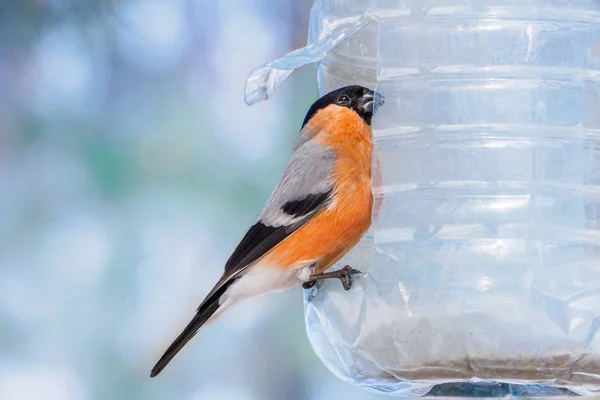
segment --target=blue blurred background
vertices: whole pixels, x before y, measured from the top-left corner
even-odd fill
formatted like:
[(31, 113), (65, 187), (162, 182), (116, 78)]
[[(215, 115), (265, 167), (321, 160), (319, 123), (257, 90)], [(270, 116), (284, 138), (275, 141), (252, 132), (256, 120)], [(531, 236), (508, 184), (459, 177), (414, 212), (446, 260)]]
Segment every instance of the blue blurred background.
[(0, 16), (0, 400), (175, 399), (358, 399), (379, 398), (339, 381), (316, 358), (306, 338), (300, 289), (242, 304), (202, 331), (157, 379), (149, 379), (150, 369), (218, 278), (230, 252), (254, 220), (279, 177), (292, 150), (304, 114), (317, 95), (315, 69), (307, 68), (294, 74), (270, 100), (248, 108), (243, 101), (244, 79), (251, 69), (305, 44), (310, 0), (122, 0), (25, 0), (1, 2)]

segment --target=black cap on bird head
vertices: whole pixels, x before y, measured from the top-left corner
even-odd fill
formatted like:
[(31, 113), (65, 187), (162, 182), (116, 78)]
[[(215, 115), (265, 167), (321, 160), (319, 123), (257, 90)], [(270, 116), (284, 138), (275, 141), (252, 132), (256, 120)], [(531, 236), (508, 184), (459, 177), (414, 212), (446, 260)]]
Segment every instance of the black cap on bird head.
[(323, 109), (332, 104), (348, 108), (354, 111), (370, 126), (373, 114), (374, 109), (383, 105), (385, 99), (382, 95), (362, 86), (356, 85), (351, 85), (335, 90), (325, 95), (316, 101), (310, 108), (306, 116), (302, 125), (303, 127), (319, 110)]

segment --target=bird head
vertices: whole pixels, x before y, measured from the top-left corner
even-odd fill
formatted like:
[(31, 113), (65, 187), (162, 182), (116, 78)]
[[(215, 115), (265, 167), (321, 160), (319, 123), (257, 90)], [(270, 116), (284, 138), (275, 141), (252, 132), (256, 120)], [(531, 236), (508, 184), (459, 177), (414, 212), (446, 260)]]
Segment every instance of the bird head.
[(333, 105), (350, 109), (355, 112), (370, 126), (373, 114), (375, 110), (383, 105), (385, 100), (383, 95), (365, 87), (357, 85), (351, 85), (335, 90), (323, 96), (312, 105), (307, 114), (304, 121), (303, 126), (320, 110)]

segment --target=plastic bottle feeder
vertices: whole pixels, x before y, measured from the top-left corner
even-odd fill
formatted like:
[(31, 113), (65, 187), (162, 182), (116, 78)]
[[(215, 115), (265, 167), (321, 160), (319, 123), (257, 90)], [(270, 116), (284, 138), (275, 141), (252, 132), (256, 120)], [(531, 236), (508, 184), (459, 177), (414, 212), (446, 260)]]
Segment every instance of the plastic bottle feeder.
[(337, 0), (317, 0), (312, 9), (308, 46), (251, 72), (245, 96), (249, 104), (268, 97), (275, 87), (296, 68), (317, 61), (320, 94), (351, 84), (362, 84), (385, 94), (386, 102), (373, 119), (376, 167), (373, 191), (377, 203), (371, 232), (335, 268), (349, 264), (367, 274), (355, 278), (353, 288), (345, 293), (338, 281), (325, 282), (305, 292), (306, 322), (311, 343), (326, 366), (342, 379), (373, 390), (413, 396), (530, 397), (593, 395), (600, 390), (600, 161), (600, 1), (596, 0)]

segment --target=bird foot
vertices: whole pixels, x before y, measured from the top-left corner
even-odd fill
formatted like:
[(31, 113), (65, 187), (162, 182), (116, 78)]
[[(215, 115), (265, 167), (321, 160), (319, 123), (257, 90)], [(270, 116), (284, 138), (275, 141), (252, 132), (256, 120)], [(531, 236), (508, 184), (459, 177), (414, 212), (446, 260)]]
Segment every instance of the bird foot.
[(352, 286), (352, 275), (355, 274), (361, 273), (361, 271), (354, 269), (347, 264), (345, 267), (339, 270), (334, 271), (325, 273), (311, 275), (310, 278), (311, 280), (306, 282), (302, 285), (304, 289), (308, 289), (313, 287), (316, 283), (317, 280), (324, 279), (329, 279), (333, 278), (340, 279), (344, 290), (348, 291)]

